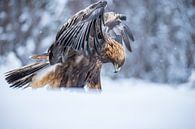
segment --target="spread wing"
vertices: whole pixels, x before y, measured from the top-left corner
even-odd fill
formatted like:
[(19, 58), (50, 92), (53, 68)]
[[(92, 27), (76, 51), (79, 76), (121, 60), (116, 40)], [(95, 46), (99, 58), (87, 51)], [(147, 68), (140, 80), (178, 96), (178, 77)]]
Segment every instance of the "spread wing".
[(104, 36), (102, 30), (102, 25), (104, 20), (103, 17), (104, 12), (104, 8), (106, 5), (105, 1), (99, 4), (101, 5), (95, 5), (99, 7), (95, 9), (89, 15), (77, 23), (73, 24), (66, 24), (71, 26), (68, 26), (70, 27), (60, 30), (60, 31), (57, 36), (55, 43), (48, 49), (50, 63), (53, 64), (60, 62), (65, 62), (66, 59), (69, 54), (70, 53), (68, 52), (73, 50), (79, 52), (77, 53), (82, 52), (86, 55), (89, 55), (95, 52), (99, 53), (101, 47), (101, 43), (104, 42)]
[(93, 4), (89, 5), (89, 6), (82, 10), (81, 10), (74, 15), (69, 19), (68, 20), (65, 24), (64, 22), (64, 25), (61, 27), (56, 36), (56, 40), (61, 36), (66, 29), (72, 26), (77, 24), (78, 23), (87, 19), (91, 16), (93, 12), (99, 8), (105, 7), (107, 3), (106, 1), (101, 1), (97, 2)]
[(106, 12), (104, 18), (105, 16), (105, 29), (104, 29), (106, 34), (107, 34), (120, 43), (124, 43), (128, 50), (131, 51), (132, 51), (130, 44), (131, 41), (134, 41), (134, 38), (132, 33), (130, 29), (126, 24), (122, 22), (122, 20), (126, 20), (126, 16), (112, 12)]

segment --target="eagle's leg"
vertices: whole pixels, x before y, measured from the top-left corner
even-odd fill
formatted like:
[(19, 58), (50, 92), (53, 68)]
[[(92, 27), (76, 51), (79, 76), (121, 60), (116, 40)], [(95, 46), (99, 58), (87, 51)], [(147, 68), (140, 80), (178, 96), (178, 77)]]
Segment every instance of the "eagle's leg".
[(91, 89), (97, 89), (101, 90), (101, 86), (100, 81), (97, 80), (97, 78), (96, 78), (92, 79), (92, 80), (87, 82), (87, 87)]
[(101, 90), (101, 84), (100, 75), (100, 71), (101, 67), (97, 67), (99, 68), (96, 68), (89, 73), (93, 74), (91, 76), (90, 74), (87, 80), (87, 87), (91, 89), (96, 89)]

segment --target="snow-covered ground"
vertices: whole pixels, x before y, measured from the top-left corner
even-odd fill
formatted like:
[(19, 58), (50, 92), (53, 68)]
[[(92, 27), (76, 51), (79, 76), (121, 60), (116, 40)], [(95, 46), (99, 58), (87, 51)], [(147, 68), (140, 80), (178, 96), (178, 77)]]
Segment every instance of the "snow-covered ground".
[[(33, 90), (29, 88), (24, 90), (18, 89), (10, 89), (3, 78), (3, 73), (12, 67), (12, 63), (10, 66), (0, 67), (0, 129), (195, 129), (195, 90), (190, 88), (191, 82), (178, 86), (172, 86), (161, 84), (156, 84), (144, 81), (133, 79), (122, 79), (113, 81), (106, 77), (102, 77), (103, 89), (102, 93), (88, 91), (84, 92), (73, 89), (69, 90), (65, 89), (53, 90), (45, 88), (41, 89)], [(194, 75), (190, 78), (193, 80), (195, 76)]]

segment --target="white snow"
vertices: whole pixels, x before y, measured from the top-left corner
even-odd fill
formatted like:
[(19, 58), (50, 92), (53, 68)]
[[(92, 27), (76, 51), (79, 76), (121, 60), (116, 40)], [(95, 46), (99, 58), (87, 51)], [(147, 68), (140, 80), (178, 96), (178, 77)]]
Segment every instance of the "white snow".
[(102, 77), (103, 92), (97, 92), (72, 89), (62, 89), (56, 90), (45, 88), (34, 90), (30, 88), (24, 89), (10, 89), (4, 80), (3, 73), (13, 68), (13, 64), (2, 66), (0, 68), (0, 129), (194, 129), (195, 127), (195, 90), (189, 89), (188, 84), (175, 88), (162, 84), (157, 84), (135, 79), (122, 79), (113, 81), (108, 78)]

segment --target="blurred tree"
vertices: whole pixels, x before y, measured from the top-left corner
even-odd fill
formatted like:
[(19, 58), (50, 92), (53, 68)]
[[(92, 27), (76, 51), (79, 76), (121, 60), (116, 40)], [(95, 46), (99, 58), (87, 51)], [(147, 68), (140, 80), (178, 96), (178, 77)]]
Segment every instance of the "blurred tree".
[[(3, 1), (1, 1), (1, 9), (3, 9), (1, 13), (5, 15), (3, 19), (2, 17), (1, 24), (2, 28), (3, 26), (3, 32), (4, 36), (5, 37), (1, 36), (1, 54), (7, 54), (7, 52), (14, 51), (17, 57), (21, 60), (23, 64), (26, 64), (27, 62), (26, 58), (24, 58), (25, 54), (28, 54), (25, 52), (21, 52), (24, 50), (17, 49), (21, 46), (26, 46), (28, 38), (34, 37), (33, 36), (33, 32), (35, 27), (36, 28), (40, 21), (41, 16), (40, 15), (36, 15), (35, 11), (37, 11), (40, 9), (45, 7), (45, 3), (40, 4), (37, 2), (30, 0), (18, 1), (14, 1), (8, 0), (7, 2)], [(36, 41), (34, 46), (37, 47), (34, 49), (38, 49), (40, 44), (39, 43), (41, 39), (42, 38), (43, 38), (42, 34), (38, 34), (36, 38)]]
[[(48, 47), (54, 40), (55, 35), (57, 31), (57, 27), (62, 19), (60, 19), (65, 17), (65, 15), (61, 17), (61, 14), (64, 10), (64, 5), (59, 7), (62, 7), (63, 11), (61, 10), (57, 10), (55, 9), (55, 5), (62, 4), (56, 2), (44, 0), (40, 1), (32, 0), (7, 0), (6, 2), (4, 1), (0, 1), (0, 34), (1, 32), (0, 39), (0, 55), (5, 55), (12, 51), (14, 52), (16, 56), (20, 59), (22, 64), (24, 65), (30, 62), (29, 57), (30, 56), (35, 53), (41, 53), (45, 51)], [(53, 38), (48, 38), (51, 37)]]

